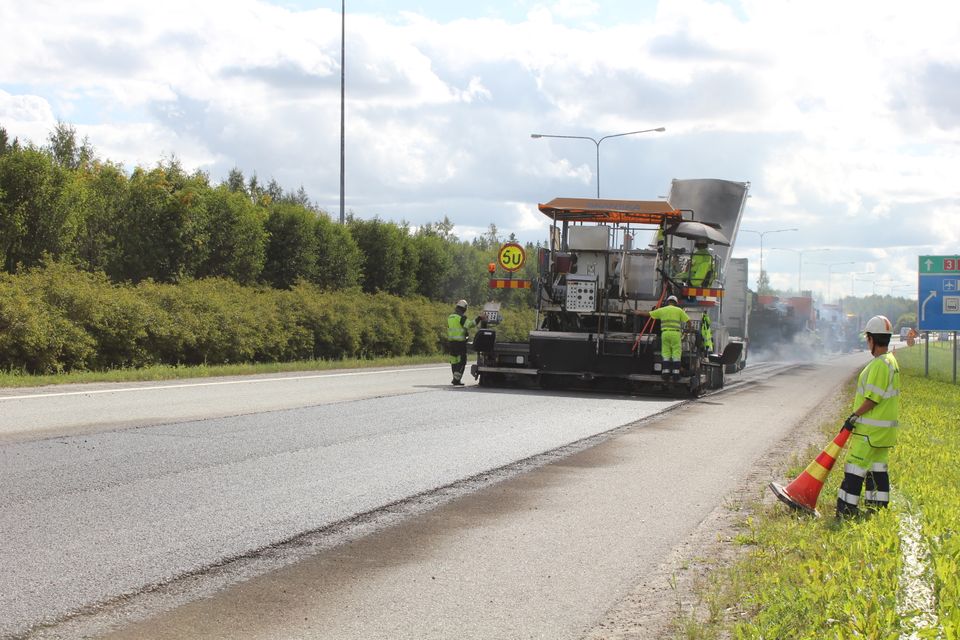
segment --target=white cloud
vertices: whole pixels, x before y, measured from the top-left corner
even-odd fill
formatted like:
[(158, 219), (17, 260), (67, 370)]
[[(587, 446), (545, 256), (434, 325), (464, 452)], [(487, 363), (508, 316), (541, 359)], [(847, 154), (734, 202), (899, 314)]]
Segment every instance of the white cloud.
[[(529, 139), (532, 132), (594, 136), (663, 125), (667, 134), (622, 139), (603, 146), (604, 192), (643, 199), (663, 194), (673, 177), (722, 177), (754, 183), (746, 217), (755, 228), (799, 227), (804, 231), (782, 241), (793, 248), (831, 247), (832, 260), (861, 260), (897, 279), (910, 268), (909, 251), (956, 252), (960, 205), (954, 184), (960, 168), (960, 47), (960, 4), (939, 0), (909, 11), (891, 0), (845, 2), (769, 0), (742, 0), (739, 5), (701, 0), (659, 0), (653, 19), (619, 21), (606, 4), (590, 0), (556, 0), (537, 3), (520, 22), (489, 18), (442, 21), (412, 11), (392, 16), (347, 14), (347, 204), (361, 216), (402, 217), (416, 224), (449, 216), (461, 229), (484, 231), (492, 220), (503, 230), (541, 239), (544, 223), (534, 204), (559, 195), (593, 195), (597, 171), (590, 143)], [(323, 205), (338, 201), (340, 15), (325, 9), (297, 12), (256, 0), (162, 3), (44, 1), (0, 4), (0, 23), (19, 25), (0, 39), (0, 122), (10, 133), (42, 142), (59, 118), (75, 124), (101, 154), (127, 165), (151, 164), (166, 154), (220, 177), (234, 166), (294, 189), (302, 185)], [(771, 263), (775, 283), (794, 281), (787, 254)], [(744, 236), (740, 249), (756, 258), (757, 239)], [(811, 283), (827, 280), (811, 270)]]
[(10, 127), (19, 131), (30, 131), (26, 135), (35, 138), (39, 128), (44, 127), (39, 132), (43, 138), (49, 131), (50, 122), (55, 122), (52, 110), (48, 102), (42, 97), (31, 95), (11, 95), (0, 88), (0, 122), (6, 123)]

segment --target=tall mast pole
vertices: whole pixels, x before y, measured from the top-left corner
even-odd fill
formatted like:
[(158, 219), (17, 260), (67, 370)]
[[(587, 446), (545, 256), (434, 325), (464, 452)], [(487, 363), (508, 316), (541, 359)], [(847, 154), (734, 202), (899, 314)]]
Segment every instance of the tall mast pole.
[(340, 223), (342, 226), (345, 222), (345, 161), (345, 0), (341, 0), (341, 81), (340, 128)]

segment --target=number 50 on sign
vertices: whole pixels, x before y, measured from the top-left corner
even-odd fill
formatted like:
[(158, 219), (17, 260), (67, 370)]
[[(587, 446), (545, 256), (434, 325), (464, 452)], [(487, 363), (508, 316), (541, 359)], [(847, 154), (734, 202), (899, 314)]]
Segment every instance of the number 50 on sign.
[(508, 243), (501, 246), (498, 255), (498, 263), (500, 267), (509, 272), (513, 272), (521, 269), (525, 261), (525, 253), (523, 247), (516, 243)]

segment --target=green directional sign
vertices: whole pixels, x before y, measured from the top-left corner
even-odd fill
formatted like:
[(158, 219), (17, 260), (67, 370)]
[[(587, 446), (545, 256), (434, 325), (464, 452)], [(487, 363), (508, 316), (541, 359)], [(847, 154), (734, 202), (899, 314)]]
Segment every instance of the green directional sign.
[(919, 256), (919, 273), (922, 275), (926, 274), (943, 275), (956, 275), (960, 274), (960, 255), (954, 255), (952, 256)]
[(923, 331), (960, 331), (960, 256), (920, 256), (918, 271), (918, 328)]

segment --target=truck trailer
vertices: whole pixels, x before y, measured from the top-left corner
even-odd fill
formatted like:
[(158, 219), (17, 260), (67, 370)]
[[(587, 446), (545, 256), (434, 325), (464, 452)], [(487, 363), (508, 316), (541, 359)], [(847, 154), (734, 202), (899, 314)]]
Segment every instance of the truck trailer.
[[(497, 341), (495, 326), (479, 330), (473, 345), (479, 356), (471, 371), (483, 386), (524, 385), (543, 387), (567, 386), (638, 392), (698, 395), (723, 386), (724, 373), (743, 368), (746, 352), (745, 264), (735, 263), (732, 273), (744, 272), (743, 289), (730, 297), (731, 311), (724, 314), (725, 278), (750, 183), (711, 179), (673, 180), (667, 200), (644, 201), (573, 198), (557, 198), (538, 207), (551, 220), (549, 246), (539, 250), (537, 278), (533, 285), (536, 295), (536, 322), (525, 343)], [(683, 355), (679, 380), (663, 377), (659, 323), (646, 315), (673, 294), (692, 321), (682, 330)], [(710, 270), (695, 274), (692, 266), (694, 251), (710, 254)]]

